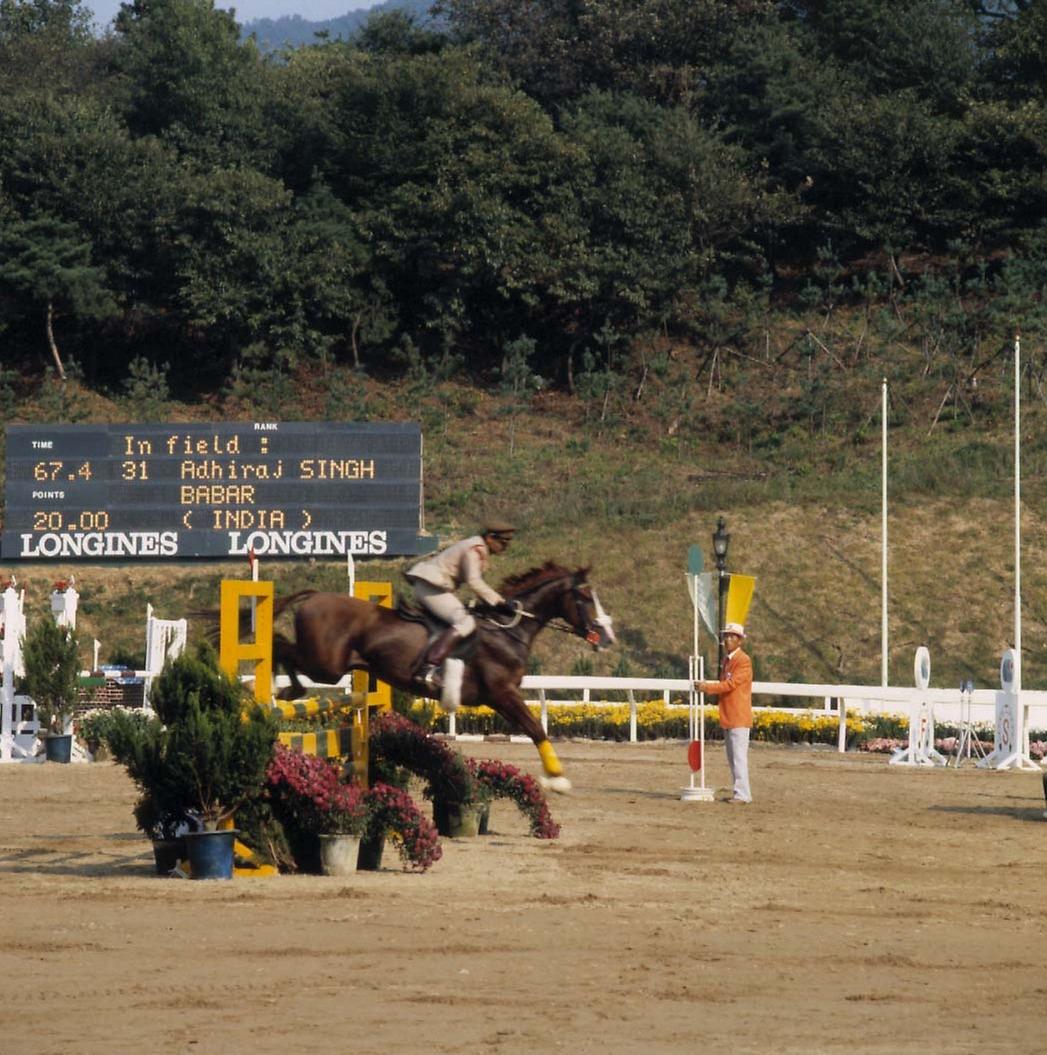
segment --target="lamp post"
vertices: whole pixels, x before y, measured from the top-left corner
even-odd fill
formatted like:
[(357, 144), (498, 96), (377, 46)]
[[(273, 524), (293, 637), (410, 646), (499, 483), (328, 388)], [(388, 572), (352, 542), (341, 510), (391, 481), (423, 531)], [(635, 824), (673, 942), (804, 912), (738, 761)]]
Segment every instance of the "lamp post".
[(712, 536), (713, 546), (718, 574), (718, 654), (717, 679), (723, 666), (723, 643), (722, 632), (724, 625), (725, 601), (727, 590), (726, 560), (730, 537), (726, 530), (725, 517), (719, 516), (716, 529)]

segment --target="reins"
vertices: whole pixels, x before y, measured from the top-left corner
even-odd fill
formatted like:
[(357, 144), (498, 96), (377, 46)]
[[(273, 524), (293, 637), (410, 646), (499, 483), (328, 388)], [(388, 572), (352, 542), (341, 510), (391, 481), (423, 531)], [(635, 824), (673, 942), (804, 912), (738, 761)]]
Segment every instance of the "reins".
[[(518, 608), (514, 614), (511, 621), (506, 623), (501, 623), (493, 615), (484, 617), (497, 628), (508, 631), (513, 629), (525, 618), (540, 622), (540, 617), (522, 608)], [(545, 628), (551, 629), (577, 635), (581, 633), (569, 624), (553, 621), (549, 621), (544, 624)]]
[[(527, 618), (541, 623), (541, 618), (519, 605), (516, 610), (510, 622), (502, 623), (491, 615), (484, 616), (494, 626), (504, 631), (509, 632), (519, 625), (522, 619)], [(555, 621), (551, 619), (542, 625), (546, 628), (585, 638), (589, 629), (581, 630), (564, 621)], [(554, 617), (555, 620), (559, 620), (563, 617)]]

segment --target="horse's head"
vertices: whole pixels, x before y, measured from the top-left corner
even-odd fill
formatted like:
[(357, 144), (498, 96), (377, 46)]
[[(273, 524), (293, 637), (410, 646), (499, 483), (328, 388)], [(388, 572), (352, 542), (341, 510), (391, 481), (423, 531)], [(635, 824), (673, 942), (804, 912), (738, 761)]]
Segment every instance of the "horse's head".
[(521, 601), (529, 616), (538, 619), (540, 626), (552, 620), (561, 619), (567, 623), (570, 631), (583, 638), (597, 650), (608, 648), (615, 640), (611, 617), (604, 610), (594, 590), (587, 581), (588, 569), (584, 568), (574, 572), (550, 561), (541, 567), (510, 577), (503, 582), (501, 588), (507, 598)]
[(584, 638), (595, 650), (600, 651), (607, 649), (616, 641), (612, 625), (612, 619), (603, 608), (595, 591), (587, 581), (588, 569), (580, 569), (572, 575), (570, 591), (564, 595), (564, 617), (578, 635)]

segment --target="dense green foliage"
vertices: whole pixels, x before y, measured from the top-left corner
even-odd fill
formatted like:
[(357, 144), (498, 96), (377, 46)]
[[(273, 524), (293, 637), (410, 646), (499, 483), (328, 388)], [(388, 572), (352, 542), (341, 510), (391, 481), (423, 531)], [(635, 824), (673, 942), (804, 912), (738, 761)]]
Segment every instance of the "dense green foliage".
[[(1027, 309), (1043, 285), (1047, 79), (1040, 58), (1047, 28), (1044, 3), (958, 0), (584, 0), (441, 0), (435, 24), (398, 12), (376, 14), (352, 41), (323, 41), (265, 57), (212, 0), (138, 0), (124, 6), (109, 35), (97, 40), (75, 0), (0, 0), (0, 325), (7, 363), (24, 369), (0, 376), (0, 398), (9, 405), (19, 384), (46, 390), (45, 366), (118, 393), (158, 389), (189, 398), (215, 389), (285, 408), (297, 374), (342, 361), (379, 375), (441, 377), (461, 370), (519, 390), (548, 384), (598, 396), (622, 379), (629, 349), (657, 334), (724, 355), (697, 357), (695, 373), (722, 371), (726, 353), (743, 351), (769, 322), (800, 310), (887, 304), (899, 316), (925, 309), (957, 333), (958, 371), (969, 375), (990, 328), (973, 320), (985, 290)], [(40, 417), (69, 411), (57, 398), (40, 398)]]
[(115, 759), (126, 767), (141, 794), (134, 811), (139, 827), (153, 837), (169, 836), (190, 817), (208, 830), (260, 796), (276, 736), (275, 725), (260, 708), (251, 706), (238, 684), (217, 669), (213, 650), (203, 647), (172, 660), (153, 682), (151, 697), (157, 716), (142, 723), (130, 712), (116, 711), (107, 737)]
[(58, 625), (53, 619), (44, 618), (34, 621), (24, 639), (23, 654), (25, 691), (35, 702), (41, 728), (48, 732), (62, 734), (77, 705), (77, 682), (79, 671), (78, 643), (72, 632), (66, 627)]

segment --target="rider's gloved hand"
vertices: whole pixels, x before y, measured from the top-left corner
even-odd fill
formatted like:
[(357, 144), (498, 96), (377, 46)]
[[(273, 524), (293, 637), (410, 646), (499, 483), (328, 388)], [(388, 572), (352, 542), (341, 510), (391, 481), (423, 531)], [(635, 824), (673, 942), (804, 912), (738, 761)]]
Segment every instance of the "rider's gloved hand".
[(517, 611), (517, 603), (513, 601), (509, 601), (503, 600), (494, 606), (494, 611), (498, 614), (510, 617), (514, 616)]

